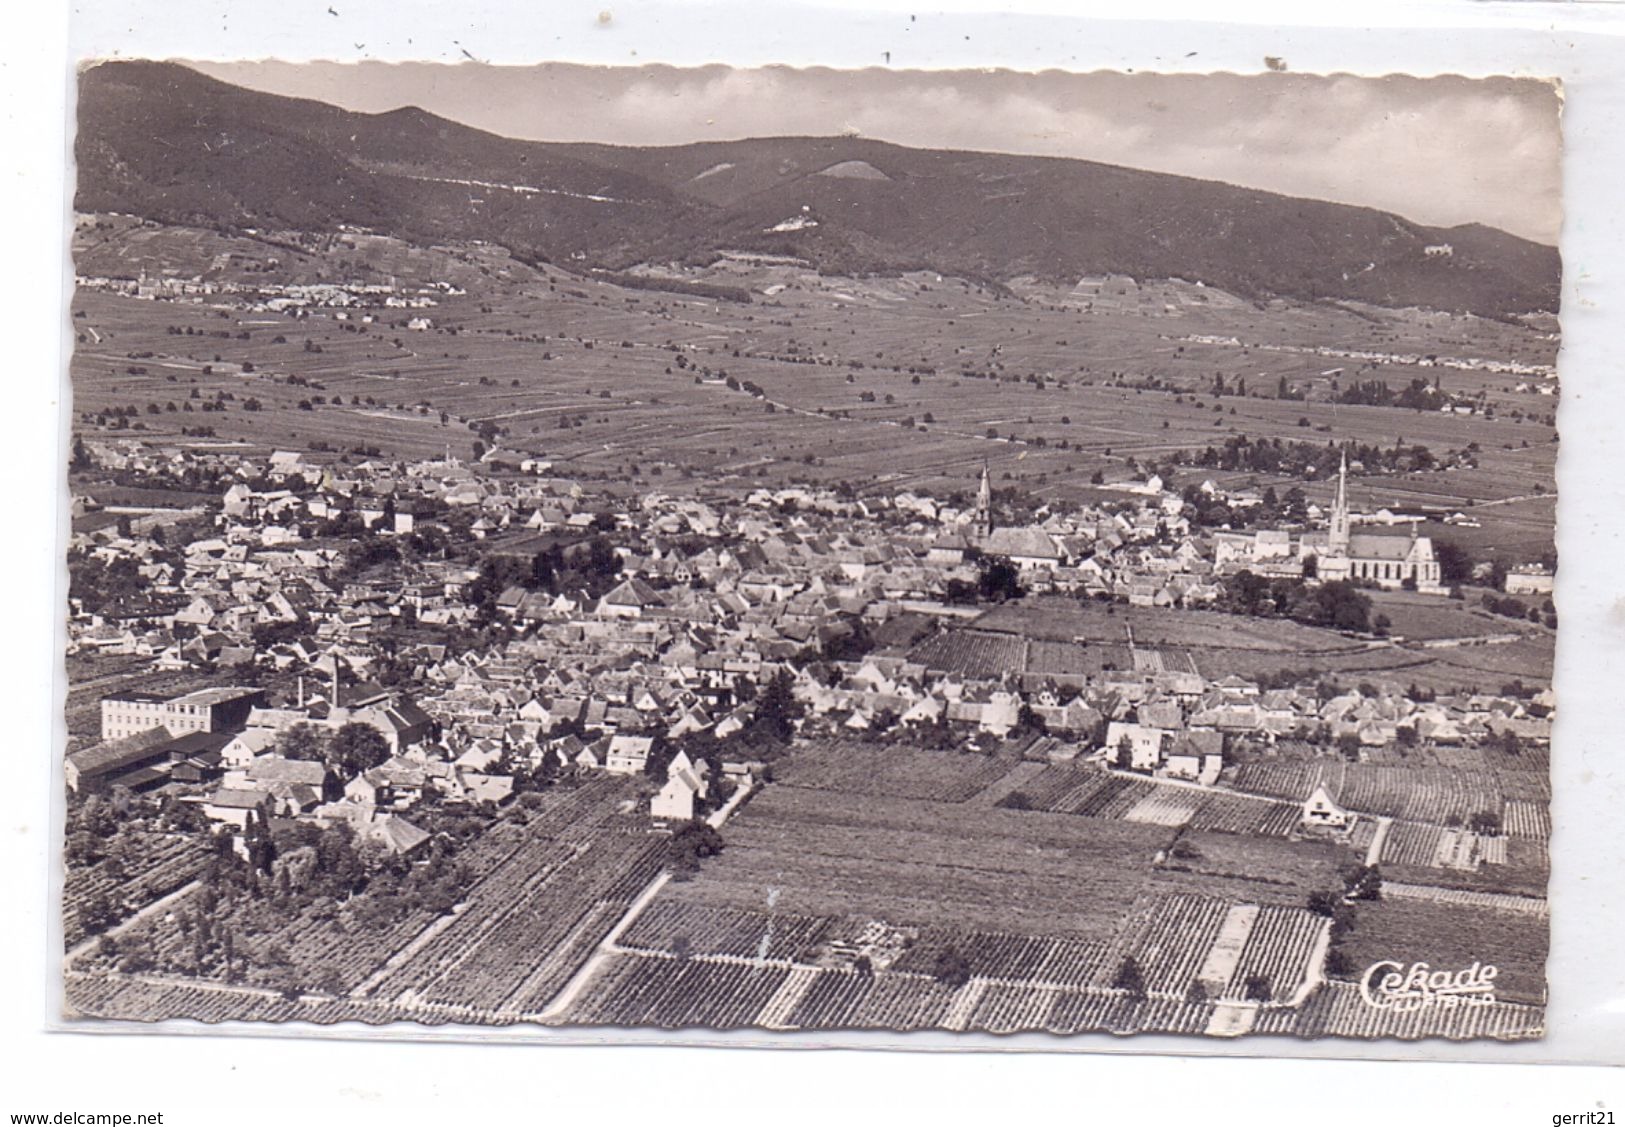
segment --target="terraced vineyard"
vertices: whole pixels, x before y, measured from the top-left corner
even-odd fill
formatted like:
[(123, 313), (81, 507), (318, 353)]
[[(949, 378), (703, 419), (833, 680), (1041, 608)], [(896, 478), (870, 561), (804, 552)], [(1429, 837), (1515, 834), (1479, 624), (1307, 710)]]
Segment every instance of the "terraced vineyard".
[(825, 741), (799, 748), (775, 765), (775, 782), (794, 787), (855, 793), (873, 793), (896, 797), (948, 803), (966, 802), (997, 783), (1019, 764), (1019, 760), (965, 752), (930, 751), (903, 747), (876, 747), (865, 743)]
[[(1317, 963), (1316, 949), (1328, 930), (1329, 922), (1306, 911), (1265, 906), (1258, 913), (1234, 970), (1221, 996), (1222, 1001), (1255, 1000), (1289, 1000), (1308, 982), (1312, 967)], [(1262, 983), (1262, 996), (1254, 1000), (1249, 986), (1254, 983)]]
[(1304, 801), (1318, 784), (1324, 784), (1336, 803), (1355, 811), (1436, 824), (1466, 824), (1476, 813), (1500, 814), (1510, 791), (1518, 798), (1549, 802), (1549, 783), (1536, 772), (1463, 772), (1445, 768), (1377, 765), (1326, 761), (1322, 762), (1244, 763), (1238, 768), (1233, 785), (1239, 790), (1294, 801)]
[(118, 862), (104, 860), (92, 866), (71, 866), (66, 876), (63, 897), (64, 942), (69, 949), (87, 937), (80, 911), (91, 899), (104, 898), (114, 907), (116, 923), (149, 903), (179, 889), (195, 878), (202, 870), (210, 854), (206, 845), (190, 835), (143, 833), (124, 839), (135, 847)]
[(593, 982), (592, 986), (566, 1015), (571, 1024), (647, 1025), (663, 1028), (735, 1028), (750, 1025), (792, 972), (786, 968), (727, 961), (682, 960), (636, 955), (614, 956)]
[[(1296, 805), (1215, 791), (1169, 785), (1074, 764), (1054, 764), (1018, 789), (1028, 809), (1104, 818), (1117, 818), (1144, 824), (1251, 835), (1286, 836), (1297, 827), (1301, 812)], [(1002, 804), (1011, 806), (1020, 802), (1008, 795)]]
[(931, 672), (960, 674), (968, 678), (983, 679), (996, 679), (1006, 672), (1023, 670), (1026, 665), (1026, 643), (1021, 637), (970, 630), (949, 630), (931, 637), (910, 652), (909, 660), (924, 664)]
[(525, 1012), (541, 1006), (563, 986), (625, 911), (632, 897), (659, 871), (662, 842), (643, 833), (606, 831), (590, 842), (569, 843), (541, 840), (528, 842), (471, 893), (460, 912), (427, 943), (364, 992), (379, 999), (463, 1005), (478, 1010)]
[(1320, 986), (1299, 1009), (1269, 1009), (1261, 1011), (1254, 1032), (1288, 1034), (1306, 1038), (1333, 1036), (1368, 1038), (1384, 1037), (1410, 1040), (1434, 1037), (1453, 1039), (1486, 1038), (1509, 1040), (1537, 1038), (1544, 1034), (1544, 1014), (1540, 1007), (1501, 1001), (1487, 1006), (1427, 1007), (1409, 1012), (1375, 1008), (1365, 1001), (1355, 983), (1331, 982)]
[(932, 1028), (942, 1024), (958, 990), (923, 975), (888, 973), (870, 975), (838, 971), (819, 974), (790, 1015), (789, 1025), (802, 1029), (870, 1028), (903, 1031)]
[(832, 921), (826, 918), (705, 906), (660, 898), (648, 905), (618, 941), (623, 948), (668, 954), (685, 948), (696, 955), (721, 955), (798, 961), (808, 959), (830, 929)]

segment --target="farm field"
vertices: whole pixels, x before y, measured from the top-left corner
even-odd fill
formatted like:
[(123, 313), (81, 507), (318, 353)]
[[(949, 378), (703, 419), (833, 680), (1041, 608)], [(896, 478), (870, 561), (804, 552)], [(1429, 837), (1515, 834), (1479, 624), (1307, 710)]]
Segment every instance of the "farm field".
[(1499, 1000), (1530, 1005), (1543, 1004), (1546, 994), (1547, 920), (1521, 912), (1498, 911), (1465, 903), (1443, 903), (1411, 899), (1389, 898), (1359, 905), (1356, 925), (1341, 944), (1352, 967), (1362, 970), (1383, 959), (1407, 965), (1423, 961), (1433, 968), (1458, 970), (1476, 963), (1497, 966), (1496, 995)]
[(1372, 600), (1374, 613), (1386, 613), (1395, 624), (1394, 631), (1408, 642), (1423, 642), (1441, 639), (1472, 638), (1513, 634), (1539, 636), (1547, 632), (1528, 623), (1489, 613), (1476, 605), (1485, 588), (1468, 586), (1464, 588), (1464, 599), (1460, 601), (1406, 591), (1373, 590), (1367, 593)]
[(1317, 784), (1325, 783), (1334, 800), (1355, 811), (1438, 825), (1464, 825), (1476, 814), (1487, 812), (1501, 818), (1506, 800), (1549, 802), (1549, 778), (1543, 770), (1506, 769), (1479, 772), (1431, 766), (1360, 764), (1330, 760), (1244, 763), (1237, 768), (1232, 785), (1242, 791), (1297, 801), (1305, 800)]
[(1088, 939), (1108, 939), (1122, 916), (1152, 884), (1151, 859), (1171, 842), (1174, 831), (1161, 827), (792, 787), (774, 785), (757, 795), (729, 822), (726, 849), (681, 890), (683, 900), (750, 911), (772, 908), (798, 915), (878, 918), (897, 925), (966, 927)]
[(946, 803), (967, 802), (1002, 781), (1022, 763), (1016, 759), (962, 752), (933, 751), (897, 746), (879, 747), (853, 742), (824, 742), (798, 747), (775, 765), (775, 783), (792, 787), (863, 794), (868, 793)]
[[(1379, 311), (1201, 300), (1168, 305), (1075, 307), (1064, 291), (1024, 288), (1019, 297), (1002, 297), (961, 281), (918, 275), (863, 280), (824, 278), (803, 269), (729, 264), (696, 278), (758, 291), (753, 304), (719, 302), (491, 260), (489, 248), (439, 248), (417, 254), (411, 272), (459, 278), (466, 294), (439, 293), (427, 332), (403, 328), (410, 311), (392, 310), (372, 324), (335, 321), (326, 310), (301, 318), (83, 292), (77, 296), (76, 411), (135, 405), (149, 434), (177, 434), (185, 413), (165, 405), (224, 392), (262, 404), (183, 420), (259, 447), (324, 441), (337, 450), (373, 444), (410, 457), (468, 445), (468, 423), (489, 421), (505, 427), (504, 445), (554, 458), (580, 476), (631, 479), (664, 467), (668, 489), (685, 468), (723, 477), (869, 482), (871, 488), (967, 489), (985, 457), (997, 479), (1059, 501), (1099, 495), (1090, 474), (1124, 475), (1123, 461), (1200, 447), (1233, 434), (1299, 439), (1299, 419), (1329, 416), (1324, 402), (1204, 395), (1216, 372), (1272, 389), (1280, 375), (1310, 390), (1325, 357), (1263, 347), (1356, 348), (1551, 359), (1556, 345), (1534, 332), (1499, 323)], [(1497, 454), (1480, 469), (1362, 480), (1355, 503), (1478, 504), (1488, 547), (1550, 545), (1550, 517), (1522, 503), (1482, 505), (1551, 488), (1554, 455), (1549, 398), (1515, 393), (1509, 376), (1464, 371), (1451, 374), (1461, 391), (1485, 390), (1500, 412), (1494, 420), (1339, 405), (1338, 429), (1363, 442), (1421, 441), (1442, 453), (1476, 441)], [(154, 254), (167, 235), (149, 230), (102, 236), (87, 263)], [(317, 267), (243, 238), (217, 250), (308, 274)], [(705, 368), (760, 387), (760, 399), (699, 377)], [(1376, 363), (1366, 377), (1408, 381), (1415, 367)], [(1186, 339), (1205, 334), (1257, 341), (1259, 351)], [(1159, 380), (1182, 393), (1115, 386), (1118, 378)], [(175, 230), (176, 256), (194, 252), (199, 233)], [(760, 289), (785, 285), (767, 300)]]
[(1136, 645), (1178, 649), (1240, 651), (1291, 654), (1327, 654), (1360, 651), (1364, 644), (1332, 631), (1278, 619), (1258, 620), (1210, 611), (1124, 606), (1056, 596), (1038, 596), (997, 606), (980, 615), (971, 626), (977, 631), (1059, 642), (1085, 641), (1089, 644), (1126, 645), (1130, 632)]
[[(1336, 885), (1338, 864), (1350, 858), (1335, 846), (1187, 830), (1101, 817), (1079, 817), (773, 785), (757, 796), (729, 823), (727, 848), (694, 879), (661, 895), (697, 905), (821, 918), (879, 919), (898, 926), (964, 929), (1108, 942), (1141, 899), (1185, 892), (1300, 908), (1310, 892)], [(1159, 865), (1155, 858), (1178, 839), (1190, 842), (1196, 856)]]
[[(1166, 669), (1191, 668), (1207, 677), (1272, 675), (1305, 669), (1332, 676), (1363, 676), (1400, 685), (1417, 684), (1436, 691), (1495, 690), (1516, 676), (1533, 685), (1549, 684), (1554, 654), (1554, 633), (1541, 627), (1479, 612), (1464, 604), (1430, 596), (1373, 591), (1374, 612), (1388, 613), (1412, 644), (1371, 643), (1282, 619), (1256, 619), (1208, 611), (1110, 605), (1053, 595), (1031, 597), (993, 607), (965, 627), (942, 632), (916, 647), (908, 656), (935, 669), (982, 676), (989, 670), (1020, 668), (1031, 674), (1092, 673), (1134, 667), (1137, 656), (1155, 649)], [(1435, 639), (1466, 639), (1469, 644), (1440, 647), (1418, 644)], [(1499, 644), (1472, 644), (1474, 639), (1515, 635), (1518, 640)]]
[(1296, 828), (1300, 813), (1297, 805), (1208, 790), (1172, 786), (1087, 765), (1057, 764), (1048, 766), (1000, 802), (1003, 806), (1142, 823), (1235, 834), (1285, 837)]
[[(605, 776), (579, 787), (554, 790), (521, 828), (504, 823), (491, 827), (459, 855), (472, 880), (457, 912), (441, 916), (414, 904), (394, 916), (378, 918), (351, 911), (318, 911), (314, 905), (292, 912), (260, 914), (251, 921), (256, 949), (280, 951), (292, 980), (309, 989), (319, 981), (329, 995), (390, 1005), (459, 1007), (464, 1014), (509, 1014), (539, 1009), (567, 981), (661, 866), (661, 841), (620, 820), (618, 799), (636, 791), (625, 778)], [(147, 919), (119, 938), (121, 949), (145, 941), (154, 948), (159, 972), (177, 978), (173, 967), (187, 967), (185, 937), (161, 921)], [(77, 958), (73, 970), (107, 973), (118, 959), (93, 950)], [(230, 983), (218, 970), (198, 983), (253, 989), (267, 984), (253, 979)], [(202, 890), (195, 890), (176, 907), (177, 911), (201, 902)]]

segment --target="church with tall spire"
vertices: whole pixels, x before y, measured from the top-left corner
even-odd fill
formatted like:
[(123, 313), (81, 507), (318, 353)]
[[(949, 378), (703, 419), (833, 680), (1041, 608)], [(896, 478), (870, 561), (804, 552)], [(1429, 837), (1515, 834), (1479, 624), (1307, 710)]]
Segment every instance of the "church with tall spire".
[(967, 535), (971, 546), (984, 555), (1003, 557), (1020, 569), (1038, 569), (1059, 567), (1066, 562), (1067, 556), (1058, 539), (1043, 528), (1036, 526), (997, 525), (994, 518), (992, 489), (989, 466), (984, 459), (974, 506), (971, 511)]
[(990, 536), (993, 530), (992, 503), (992, 493), (988, 465), (985, 459), (982, 468), (972, 523), (974, 536), (981, 540)]
[(1300, 542), (1299, 557), (1305, 564), (1313, 557), (1315, 575), (1324, 580), (1366, 580), (1388, 588), (1411, 587), (1427, 593), (1442, 593), (1440, 567), (1430, 538), (1419, 535), (1416, 523), (1412, 522), (1408, 535), (1353, 531), (1347, 484), (1347, 454), (1342, 459), (1327, 529), (1324, 533), (1306, 533)]

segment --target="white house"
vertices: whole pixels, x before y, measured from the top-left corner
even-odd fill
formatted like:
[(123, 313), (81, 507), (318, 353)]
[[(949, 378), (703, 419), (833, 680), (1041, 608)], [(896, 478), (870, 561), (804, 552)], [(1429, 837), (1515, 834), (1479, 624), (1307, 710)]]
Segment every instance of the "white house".
[(1317, 784), (1313, 792), (1303, 805), (1301, 820), (1304, 825), (1316, 827), (1343, 828), (1349, 824), (1349, 813), (1332, 800), (1325, 784)]
[(633, 775), (642, 773), (652, 747), (652, 737), (642, 736), (617, 735), (611, 738), (604, 764), (605, 771)]
[(1115, 759), (1124, 741), (1128, 741), (1130, 752), (1130, 767), (1135, 770), (1153, 771), (1161, 764), (1164, 731), (1132, 723), (1113, 721), (1108, 726), (1105, 744), (1105, 749), (1109, 757)]

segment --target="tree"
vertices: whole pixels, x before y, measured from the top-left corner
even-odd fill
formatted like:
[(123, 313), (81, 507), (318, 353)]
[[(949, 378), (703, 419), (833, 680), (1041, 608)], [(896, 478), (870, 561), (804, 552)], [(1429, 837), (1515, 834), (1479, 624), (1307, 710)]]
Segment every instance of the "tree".
[(311, 723), (302, 721), (290, 726), (282, 731), (277, 737), (277, 749), (284, 758), (307, 761), (325, 761), (328, 756), (327, 738), (324, 732)]
[(721, 834), (704, 820), (695, 819), (686, 823), (672, 835), (667, 844), (668, 863), (679, 876), (687, 876), (697, 871), (702, 860), (718, 854), (722, 851), (724, 844)]
[(969, 982), (971, 975), (969, 960), (953, 946), (946, 946), (939, 952), (933, 965), (933, 976), (938, 983), (957, 989)]
[(1335, 742), (1335, 746), (1339, 753), (1351, 762), (1358, 762), (1360, 758), (1361, 746), (1359, 736), (1352, 732), (1344, 732), (1338, 736)]
[(1455, 585), (1471, 581), (1474, 562), (1468, 551), (1456, 543), (1446, 540), (1437, 540), (1434, 545), (1436, 559), (1439, 565), (1441, 581), (1446, 584)]
[(1130, 955), (1124, 957), (1114, 977), (1112, 984), (1113, 989), (1124, 991), (1132, 998), (1143, 999), (1146, 995), (1146, 987), (1142, 971), (1134, 957)]
[(89, 896), (78, 908), (78, 918), (80, 925), (87, 934), (96, 935), (105, 931), (117, 922), (120, 914), (118, 906), (106, 892), (99, 892)]
[(1046, 722), (1025, 701), (1021, 704), (1018, 714), (1016, 728), (1011, 731), (1011, 738), (1017, 738), (1024, 734), (1043, 735), (1048, 731)]
[(546, 552), (538, 552), (532, 559), (529, 587), (534, 590), (546, 591), (550, 593), (555, 591), (556, 573), (553, 558)]
[(1342, 900), (1342, 892), (1334, 890), (1317, 890), (1310, 893), (1307, 899), (1307, 909), (1313, 913), (1331, 919)]
[(983, 600), (999, 602), (1020, 597), (1024, 592), (1019, 581), (1019, 571), (1007, 558), (1000, 556), (983, 556), (979, 565), (978, 592)]
[(789, 742), (796, 729), (796, 722), (803, 714), (803, 706), (794, 698), (793, 679), (787, 669), (780, 668), (770, 680), (759, 698), (751, 731), (753, 736), (760, 735), (780, 744)]
[(345, 778), (352, 778), (390, 759), (389, 745), (380, 732), (369, 724), (358, 722), (351, 722), (342, 726), (334, 735), (329, 745), (327, 761), (335, 773)]
[(1381, 899), (1381, 874), (1377, 866), (1364, 864), (1351, 867), (1345, 874), (1346, 898), (1354, 900), (1376, 901)]

